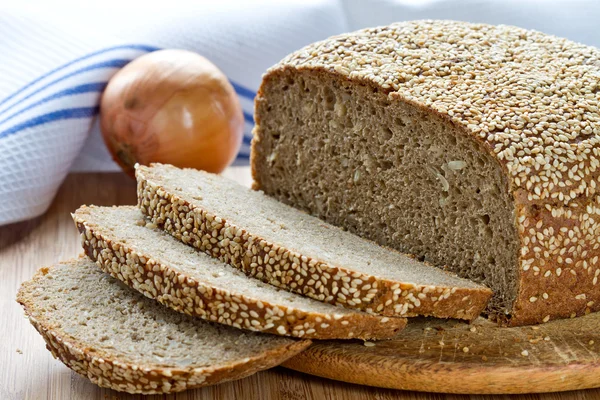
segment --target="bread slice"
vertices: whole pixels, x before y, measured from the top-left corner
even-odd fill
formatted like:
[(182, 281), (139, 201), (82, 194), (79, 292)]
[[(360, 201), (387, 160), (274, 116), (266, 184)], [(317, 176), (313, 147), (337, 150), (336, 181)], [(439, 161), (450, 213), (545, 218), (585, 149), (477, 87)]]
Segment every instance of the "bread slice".
[(426, 315), (444, 318), (472, 319), (480, 315), (492, 292), (487, 288), (438, 269), (406, 255), (381, 247), (372, 242), (360, 238), (286, 205), (257, 191), (253, 191), (221, 176), (190, 169), (180, 169), (167, 165), (156, 164), (150, 167), (138, 166), (136, 172), (138, 183), (138, 201), (142, 212), (150, 217), (154, 223), (181, 240), (268, 283), (326, 302), (388, 316), (403, 316)]
[(453, 21), (409, 21), (345, 34), (315, 43), (289, 55), (265, 74), (255, 101), (255, 125), (251, 160), (256, 189), (376, 243), (412, 254), (491, 288), (495, 293), (485, 313), (505, 324), (516, 325), (539, 323), (600, 310), (600, 167), (600, 50), (554, 36), (510, 26), (496, 26)]
[(65, 261), (49, 268), (41, 268), (33, 279), (22, 284), (17, 296), (32, 324), (42, 336), (53, 355), (73, 370), (100, 386), (131, 393), (169, 393), (241, 378), (277, 365), (306, 348), (311, 342), (307, 340), (301, 341), (270, 335), (247, 332), (193, 318), (174, 312), (131, 289), (103, 272), (89, 259), (82, 257), (77, 260)]
[(81, 235), (82, 243), (86, 254), (104, 270), (148, 297), (155, 299), (177, 311), (238, 328), (303, 338), (332, 339), (360, 338), (365, 339), (382, 339), (392, 337), (406, 325), (406, 319), (377, 316), (324, 303), (282, 290), (247, 276), (235, 268), (196, 250), (184, 244), (161, 230), (146, 223), (142, 214), (136, 207), (91, 207), (83, 206), (72, 215)]

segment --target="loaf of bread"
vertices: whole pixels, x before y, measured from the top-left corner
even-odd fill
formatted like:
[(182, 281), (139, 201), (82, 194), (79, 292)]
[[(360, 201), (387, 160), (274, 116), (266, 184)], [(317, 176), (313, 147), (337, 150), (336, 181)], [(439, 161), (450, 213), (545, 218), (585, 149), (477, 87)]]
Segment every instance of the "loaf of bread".
[(256, 99), (255, 127), (251, 161), (256, 189), (359, 235), (426, 260), (490, 287), (495, 293), (486, 313), (503, 323), (514, 325), (545, 322), (557, 318), (580, 315), (600, 309), (600, 195), (597, 181), (600, 174), (600, 50), (570, 41), (521, 28), (446, 21), (414, 21), (358, 31), (315, 43), (288, 56), (266, 74)]
[(147, 222), (137, 207), (91, 207), (83, 206), (72, 215), (81, 235), (81, 240), (86, 254), (106, 272), (149, 297), (155, 299), (179, 312), (238, 328), (279, 335), (310, 339), (389, 339), (406, 326), (406, 320), (402, 318), (390, 318), (335, 306), (282, 290), (247, 276), (239, 270), (188, 246)]
[(267, 283), (325, 302), (382, 315), (399, 317), (424, 315), (446, 318), (475, 319), (485, 307), (491, 295), (489, 289), (395, 251), (383, 247), (333, 226), (303, 212), (221, 176), (191, 169), (181, 169), (168, 165), (154, 164), (150, 166), (136, 166), (139, 208), (156, 225), (180, 240)]
[(284, 337), (248, 332), (204, 321), (174, 312), (128, 287), (100, 270), (92, 261), (83, 257), (77, 260), (66, 261), (49, 268), (43, 268), (29, 281), (23, 283), (17, 296), (32, 324), (42, 336), (53, 355), (73, 370), (100, 386), (131, 393), (170, 393), (241, 378), (275, 366), (303, 350), (311, 343), (307, 340), (298, 341)]

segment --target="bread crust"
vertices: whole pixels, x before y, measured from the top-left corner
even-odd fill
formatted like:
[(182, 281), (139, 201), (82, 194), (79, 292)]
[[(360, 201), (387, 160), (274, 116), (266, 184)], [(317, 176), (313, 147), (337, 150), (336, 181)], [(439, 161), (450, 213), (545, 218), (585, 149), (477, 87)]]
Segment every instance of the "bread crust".
[[(136, 173), (138, 184), (138, 204), (143, 214), (148, 216), (156, 225), (182, 241), (267, 283), (322, 301), (385, 316), (406, 317), (420, 315), (471, 320), (477, 317), (485, 307), (492, 291), (484, 287), (477, 288), (430, 286), (394, 281), (357, 272), (308, 257), (292, 249), (283, 248), (237, 226), (224, 219), (194, 205), (164, 188), (152, 174), (151, 167), (137, 166)], [(342, 302), (334, 295), (338, 286), (346, 285), (354, 290), (354, 298), (362, 301), (352, 304)], [(235, 243), (223, 244), (225, 238), (236, 239)], [(274, 263), (268, 263), (269, 268), (262, 265), (272, 258)], [(320, 277), (318, 286), (313, 276)], [(296, 279), (296, 275), (307, 278)]]
[[(496, 316), (502, 324), (514, 326), (546, 322), (553, 319), (578, 316), (600, 309), (600, 240), (600, 197), (595, 184), (600, 174), (598, 129), (587, 121), (598, 121), (598, 83), (591, 78), (600, 72), (600, 52), (596, 49), (540, 33), (512, 27), (444, 21), (412, 21), (338, 36), (308, 46), (290, 55), (268, 71), (258, 92), (257, 101), (265, 101), (263, 88), (268, 82), (288, 72), (303, 71), (331, 76), (360, 85), (366, 85), (388, 95), (390, 100), (407, 103), (449, 122), (484, 149), (500, 167), (508, 179), (509, 185), (506, 189), (515, 200), (515, 225), (519, 234), (520, 248), (518, 265), (519, 287), (511, 315)], [(472, 75), (468, 86), (460, 73), (473, 65), (469, 57), (479, 57), (478, 50), (481, 41), (500, 43), (503, 35), (521, 46), (528, 46), (518, 41), (524, 38), (532, 43), (530, 52), (541, 58), (534, 61), (515, 57), (513, 69), (507, 72), (505, 63), (496, 65), (491, 60), (488, 73), (507, 79), (498, 83), (488, 100), (481, 101), (477, 77)], [(434, 61), (444, 63), (452, 61), (450, 69), (458, 72), (453, 81), (444, 77), (445, 70), (441, 68), (424, 78), (410, 62), (410, 52), (397, 58), (385, 49), (394, 39), (399, 49), (425, 48), (435, 32), (442, 32), (444, 39), (451, 32), (462, 41), (469, 35), (480, 37), (469, 44), (473, 49), (470, 54), (457, 52), (456, 58), (449, 61), (451, 55), (431, 52)], [(514, 81), (518, 76), (528, 80), (531, 69), (550, 74), (555, 63), (569, 72), (555, 77), (548, 90), (544, 79), (540, 78), (544, 93), (556, 106), (545, 105), (535, 88)], [(255, 182), (265, 161), (258, 157), (261, 137), (260, 121), (262, 117), (257, 108), (251, 162)], [(386, 61), (396, 68), (370, 68), (368, 64), (352, 63), (362, 56), (374, 63), (379, 60), (377, 50), (393, 60)], [(448, 84), (448, 95), (439, 100), (427, 96), (438, 85)], [(529, 103), (512, 106), (516, 88), (523, 88), (519, 96), (529, 95)], [(561, 118), (570, 112), (588, 117), (554, 122), (553, 113)], [(577, 61), (559, 64), (559, 54)], [(342, 59), (341, 52), (354, 52), (351, 57)], [(417, 45), (408, 38), (412, 36), (424, 42)], [(421, 67), (437, 70), (431, 63)], [(255, 189), (260, 189), (260, 182), (256, 182)], [(471, 101), (466, 108), (463, 101)], [(545, 54), (543, 45), (550, 49)]]
[[(221, 365), (209, 367), (167, 367), (135, 364), (120, 360), (105, 350), (92, 347), (72, 336), (61, 331), (60, 327), (55, 326), (44, 318), (44, 310), (37, 310), (34, 299), (27, 294), (27, 286), (35, 286), (38, 280), (54, 267), (42, 267), (31, 280), (23, 283), (17, 295), (17, 300), (22, 306), (31, 323), (44, 339), (47, 348), (53, 356), (61, 361), (71, 369), (99, 386), (130, 393), (151, 394), (172, 393), (243, 378), (259, 371), (274, 367), (308, 347), (312, 343), (308, 340), (294, 341), (258, 355)], [(76, 259), (62, 263), (77, 263)]]
[(153, 258), (152, 254), (144, 253), (113, 237), (101, 227), (87, 221), (86, 214), (93, 211), (93, 207), (83, 206), (72, 215), (81, 236), (81, 240), (85, 253), (104, 271), (150, 298), (154, 299), (178, 312), (238, 328), (284, 336), (308, 339), (387, 339), (393, 337), (406, 326), (406, 318), (387, 318), (366, 313), (336, 314), (311, 313), (268, 302), (260, 299), (240, 295), (234, 292), (214, 287), (205, 282), (198, 281), (169, 265), (161, 263)]

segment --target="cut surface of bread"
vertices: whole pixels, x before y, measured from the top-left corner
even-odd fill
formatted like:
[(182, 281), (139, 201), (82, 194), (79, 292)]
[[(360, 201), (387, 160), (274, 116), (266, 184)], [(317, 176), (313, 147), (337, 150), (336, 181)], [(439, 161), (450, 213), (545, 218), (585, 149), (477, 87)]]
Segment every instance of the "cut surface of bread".
[(288, 56), (267, 72), (256, 98), (255, 126), (251, 160), (256, 189), (366, 238), (448, 268), (461, 276), (489, 286), (495, 292), (486, 313), (506, 324), (523, 325), (600, 310), (600, 198), (597, 184), (599, 175), (600, 50), (539, 32), (508, 26), (495, 26), (452, 21), (410, 21), (341, 35), (310, 45)]
[[(373, 92), (371, 88), (350, 83), (327, 75), (288, 71), (282, 75), (293, 76), (293, 85), (283, 77), (275, 77), (264, 86), (266, 103), (257, 102), (262, 113), (263, 106), (272, 108), (261, 120), (261, 134), (255, 143), (254, 172), (257, 187), (279, 200), (383, 245), (423, 257), (434, 265), (449, 263), (457, 274), (489, 286), (496, 294), (489, 303), (488, 312), (502, 315), (515, 300), (517, 293), (517, 272), (514, 267), (517, 257), (517, 235), (506, 185), (498, 164), (473, 141), (460, 135), (457, 129), (414, 106), (397, 102), (388, 104), (387, 95)], [(375, 127), (384, 121), (389, 124), (374, 131), (373, 135), (365, 135), (363, 127)], [(327, 106), (327, 100), (344, 107), (344, 112), (337, 114)], [(353, 99), (375, 98), (369, 103), (345, 100), (348, 95)], [(309, 103), (315, 108), (306, 115), (300, 105)], [(296, 125), (296, 119), (307, 119), (311, 124)], [(348, 134), (340, 135), (339, 128), (350, 127)], [(314, 149), (303, 155), (302, 148)], [(315, 97), (323, 100), (319, 103), (312, 101)], [(313, 127), (323, 125), (318, 131)]]
[(32, 280), (23, 283), (16, 299), (23, 307), (32, 324), (42, 336), (53, 355), (73, 370), (100, 386), (131, 393), (169, 393), (241, 378), (277, 365), (306, 348), (311, 342), (307, 340), (299, 341), (277, 336), (248, 332), (208, 322), (175, 312), (133, 290), (102, 271), (86, 256), (39, 270)]
[(330, 339), (383, 339), (392, 337), (406, 325), (406, 319), (382, 317), (325, 303), (283, 290), (248, 276), (237, 269), (190, 247), (146, 221), (140, 210), (133, 206), (113, 207), (92, 207), (83, 206), (73, 214), (86, 254), (105, 271), (151, 298), (155, 299), (177, 311), (238, 328), (303, 338)]
[(157, 225), (184, 242), (241, 269), (246, 273), (274, 285), (326, 302), (384, 315), (403, 316), (428, 315), (445, 318), (472, 319), (479, 315), (492, 293), (489, 289), (418, 261), (406, 255), (379, 246), (286, 205), (260, 192), (251, 190), (221, 176), (190, 169), (181, 169), (167, 165), (156, 164), (150, 167), (138, 166), (136, 173), (138, 184), (138, 199), (141, 210)]

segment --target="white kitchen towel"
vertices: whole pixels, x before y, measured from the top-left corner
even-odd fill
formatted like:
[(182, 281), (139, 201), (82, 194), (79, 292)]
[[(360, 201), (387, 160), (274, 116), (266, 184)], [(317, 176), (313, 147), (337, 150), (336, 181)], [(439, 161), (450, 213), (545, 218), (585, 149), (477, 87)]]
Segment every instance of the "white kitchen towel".
[(98, 3), (61, 1), (22, 3), (0, 7), (0, 155), (0, 225), (28, 219), (42, 214), (49, 206), (60, 184), (69, 170), (115, 170), (98, 132), (97, 118), (100, 95), (110, 77), (121, 67), (140, 55), (162, 48), (182, 48), (196, 51), (211, 60), (229, 77), (240, 99), (246, 121), (243, 144), (237, 163), (248, 163), (250, 135), (253, 122), (253, 99), (264, 70), (293, 50), (346, 29), (339, 5), (335, 0), (250, 2), (242, 1), (209, 2), (195, 1), (124, 1), (108, 0)]

